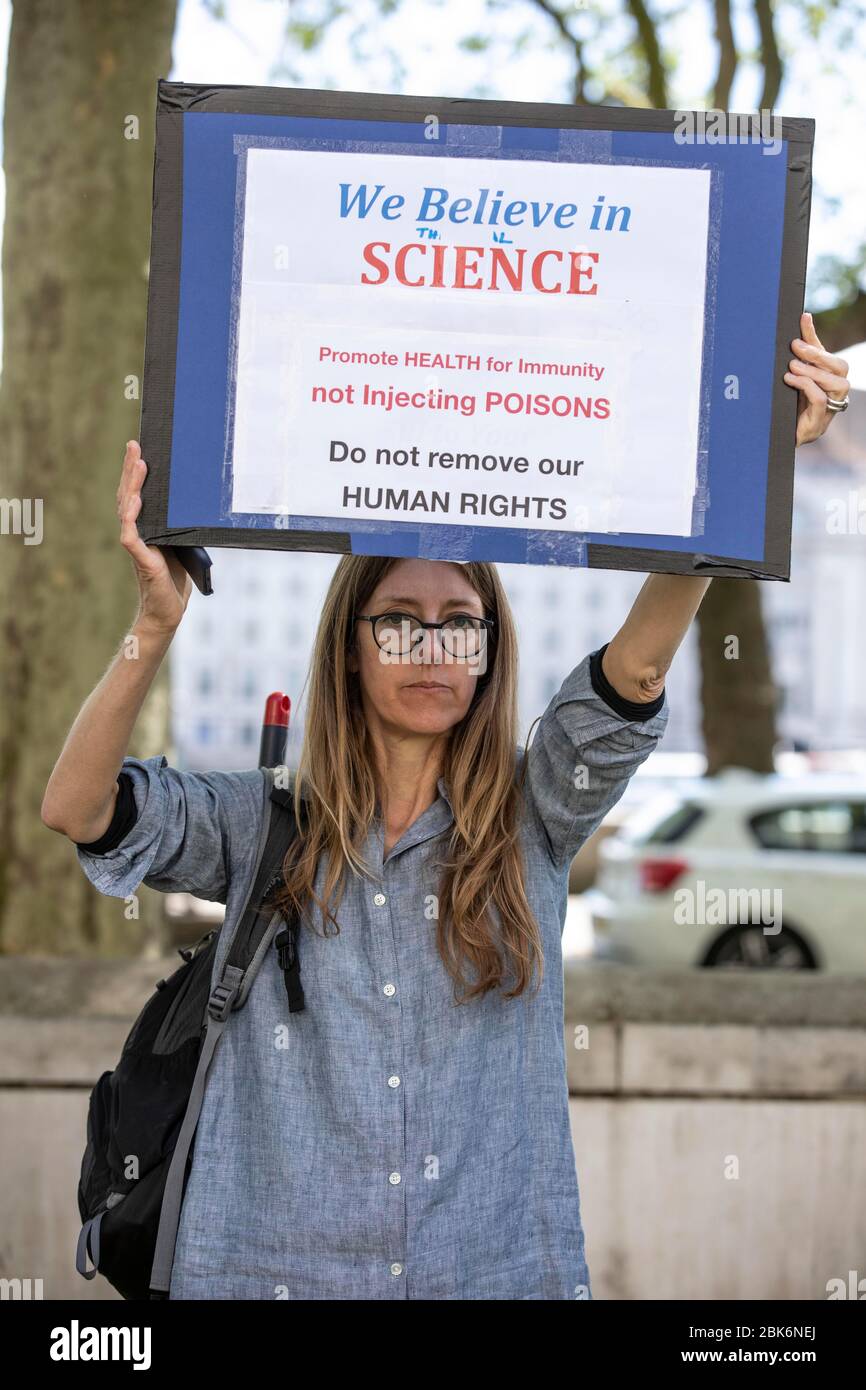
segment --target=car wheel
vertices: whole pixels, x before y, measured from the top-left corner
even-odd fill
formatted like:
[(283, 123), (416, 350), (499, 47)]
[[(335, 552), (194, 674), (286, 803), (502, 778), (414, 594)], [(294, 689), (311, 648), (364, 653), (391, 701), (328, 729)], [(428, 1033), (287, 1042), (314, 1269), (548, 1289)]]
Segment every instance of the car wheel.
[(743, 923), (730, 927), (710, 947), (703, 962), (704, 967), (735, 969), (817, 969), (817, 962), (806, 944), (796, 932), (785, 926), (775, 934), (767, 933), (761, 924)]

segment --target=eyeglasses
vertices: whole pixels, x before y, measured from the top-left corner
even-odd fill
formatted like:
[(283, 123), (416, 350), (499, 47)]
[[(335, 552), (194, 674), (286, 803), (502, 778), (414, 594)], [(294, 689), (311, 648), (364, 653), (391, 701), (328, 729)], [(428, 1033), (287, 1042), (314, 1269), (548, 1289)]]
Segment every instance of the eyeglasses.
[(379, 615), (356, 615), (357, 620), (371, 622), (373, 635), (378, 647), (392, 657), (410, 655), (420, 647), (426, 629), (439, 630), (443, 649), (446, 654), (459, 660), (476, 660), (486, 649), (488, 633), (496, 626), (494, 620), (466, 614), (456, 614), (441, 623), (423, 622), (413, 615), (402, 611), (392, 610)]

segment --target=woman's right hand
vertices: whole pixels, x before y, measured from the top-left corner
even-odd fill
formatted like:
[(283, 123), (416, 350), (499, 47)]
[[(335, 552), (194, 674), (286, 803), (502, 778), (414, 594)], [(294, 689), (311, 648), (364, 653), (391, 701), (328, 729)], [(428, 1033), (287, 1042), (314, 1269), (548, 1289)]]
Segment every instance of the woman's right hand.
[(130, 440), (127, 445), (117, 496), (117, 513), (121, 523), (120, 541), (132, 559), (139, 587), (139, 612), (136, 622), (161, 633), (173, 633), (182, 620), (192, 589), (192, 580), (173, 554), (157, 546), (149, 545), (139, 536), (136, 521), (142, 507), (141, 488), (148, 469), (136, 440)]

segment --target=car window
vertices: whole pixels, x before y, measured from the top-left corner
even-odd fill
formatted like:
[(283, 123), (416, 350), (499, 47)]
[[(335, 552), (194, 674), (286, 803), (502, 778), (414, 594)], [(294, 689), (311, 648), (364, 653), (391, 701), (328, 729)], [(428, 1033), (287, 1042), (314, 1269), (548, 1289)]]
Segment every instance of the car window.
[(622, 828), (622, 835), (631, 842), (643, 844), (670, 844), (682, 839), (704, 814), (703, 808), (699, 805), (676, 796), (664, 796), (654, 799), (631, 816)]
[(837, 853), (866, 853), (866, 802), (840, 800), (784, 806), (752, 817), (750, 824), (757, 839), (765, 848)]

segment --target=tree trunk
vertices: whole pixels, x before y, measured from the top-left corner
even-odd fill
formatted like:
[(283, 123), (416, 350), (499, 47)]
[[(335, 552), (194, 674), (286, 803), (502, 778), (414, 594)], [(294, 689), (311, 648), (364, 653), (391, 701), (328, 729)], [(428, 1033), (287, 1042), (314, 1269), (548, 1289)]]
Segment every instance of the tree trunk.
[(719, 577), (711, 583), (699, 611), (699, 643), (701, 671), (702, 724), (709, 776), (730, 765), (762, 772), (774, 771), (773, 751), (777, 739), (775, 718), (778, 698), (772, 675), (761, 602), (760, 581)]
[[(741, 766), (761, 773), (774, 771), (773, 751), (777, 740), (778, 693), (774, 685), (762, 608), (761, 581), (730, 579), (714, 579), (699, 610), (702, 710), (702, 724), (709, 775), (727, 766)], [(817, 332), (829, 350), (842, 354), (846, 345), (862, 338), (866, 330), (866, 296), (861, 292), (848, 303), (816, 316)], [(739, 658), (730, 656), (730, 636), (739, 637)]]
[[(3, 249), (4, 364), (0, 392), (0, 496), (6, 532), (0, 544), (0, 950), (57, 953), (133, 951), (155, 931), (159, 896), (143, 890), (140, 907), (98, 894), (79, 869), (69, 839), (42, 826), (41, 799), (71, 722), (119, 646), (136, 612), (137, 593), (131, 564), (120, 546), (115, 497), (126, 439), (139, 436), (139, 399), (127, 379), (141, 377), (146, 307), (156, 79), (169, 73), (177, 0), (29, 0), (14, 5), (9, 47), (4, 136), (7, 203)], [(167, 675), (164, 669), (138, 724), (131, 752), (140, 757), (163, 751), (168, 729)], [(25, 532), (38, 537), (39, 499), (42, 506), (42, 543), (27, 544)], [(16, 523), (14, 509), (24, 500), (23, 523)]]
[(862, 342), (866, 337), (866, 293), (858, 289), (855, 293), (832, 308), (813, 315), (815, 326), (819, 338), (828, 350), (838, 355), (844, 355), (846, 347)]

